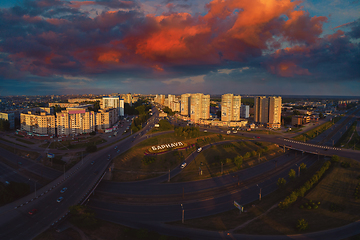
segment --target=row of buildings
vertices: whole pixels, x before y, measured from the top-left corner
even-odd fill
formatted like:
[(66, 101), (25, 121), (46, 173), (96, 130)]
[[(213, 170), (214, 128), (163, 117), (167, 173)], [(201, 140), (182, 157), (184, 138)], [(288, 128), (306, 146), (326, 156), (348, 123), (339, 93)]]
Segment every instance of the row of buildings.
[[(212, 118), (210, 112), (210, 95), (207, 95), (200, 93), (191, 94), (191, 93), (182, 94), (179, 99), (174, 95), (169, 94), (167, 98), (163, 95), (155, 95), (154, 102), (168, 107), (173, 111), (179, 112), (181, 117), (185, 120), (188, 120), (194, 123), (199, 123), (207, 125), (238, 127), (243, 127), (247, 125), (249, 116), (250, 106), (241, 104), (241, 95), (225, 94), (221, 96), (221, 114), (220, 119)], [(281, 97), (269, 97), (262, 96), (254, 98), (254, 106), (255, 110), (254, 115), (254, 122), (270, 128), (280, 128), (281, 124), (281, 111), (282, 101)]]
[(21, 130), (33, 135), (48, 136), (65, 136), (92, 133), (94, 131), (105, 131), (117, 123), (120, 117), (124, 116), (124, 100), (117, 96), (111, 96), (107, 97), (103, 97), (100, 104), (101, 108), (96, 112), (89, 110), (89, 104), (85, 105), (79, 105), (68, 107), (60, 112), (54, 113), (52, 107), (34, 109), (20, 114), (20, 118)]

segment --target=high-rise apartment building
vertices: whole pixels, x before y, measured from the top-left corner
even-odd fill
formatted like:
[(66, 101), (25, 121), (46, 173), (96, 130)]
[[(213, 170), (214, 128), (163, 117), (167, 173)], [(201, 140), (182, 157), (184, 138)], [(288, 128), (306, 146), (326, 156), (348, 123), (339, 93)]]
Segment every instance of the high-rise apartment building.
[(281, 97), (270, 97), (260, 96), (254, 98), (254, 109), (255, 107), (254, 116), (254, 121), (260, 123), (265, 124), (270, 128), (280, 128), (281, 124), (281, 107), (282, 101)]
[(248, 105), (241, 105), (240, 112), (240, 117), (243, 118), (249, 118), (249, 116), (250, 106)]
[(235, 121), (240, 121), (240, 113), (241, 99), (241, 95), (235, 96), (232, 94), (224, 94), (223, 96), (222, 94), (221, 111), (221, 121), (228, 121), (226, 122)]
[(200, 120), (204, 119), (209, 119), (210, 117), (210, 95), (205, 95), (201, 93), (196, 93), (198, 94), (191, 94), (190, 99), (190, 120), (196, 123), (200, 122)]
[(94, 112), (86, 109), (80, 108), (68, 108), (64, 110), (57, 114), (56, 119), (57, 125), (58, 135), (74, 135), (79, 134), (90, 133), (96, 130), (96, 117)]
[(32, 133), (36, 134), (45, 135), (55, 135), (56, 123), (55, 119), (55, 115), (50, 115), (45, 112), (33, 112), (29, 111), (28, 113), (21, 113), (20, 116), (21, 130)]
[(107, 97), (103, 97), (102, 100), (103, 101), (102, 106), (103, 109), (114, 108), (116, 108), (119, 115), (120, 116), (124, 116), (124, 101), (122, 98), (121, 100), (119, 96), (109, 96)]
[(116, 108), (109, 108), (105, 109), (100, 109), (99, 112), (96, 113), (96, 124), (97, 130), (110, 128), (111, 127), (117, 122), (118, 118), (118, 109)]
[(190, 98), (191, 94), (187, 93), (186, 94), (182, 94), (181, 97), (181, 107), (180, 105), (181, 111), (181, 115), (185, 116), (189, 116), (190, 114)]
[(125, 103), (128, 103), (131, 107), (132, 105), (132, 100), (133, 102), (132, 95), (131, 93), (127, 93), (129, 94), (124, 94), (122, 98), (123, 98)]

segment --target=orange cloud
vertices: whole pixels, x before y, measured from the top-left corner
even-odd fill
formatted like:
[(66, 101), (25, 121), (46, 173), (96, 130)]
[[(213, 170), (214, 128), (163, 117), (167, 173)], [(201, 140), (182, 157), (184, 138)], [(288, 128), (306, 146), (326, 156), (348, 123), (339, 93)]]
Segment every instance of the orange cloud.
[(288, 61), (284, 61), (274, 65), (270, 66), (270, 72), (277, 75), (284, 77), (293, 77), (296, 75), (311, 75), (311, 73), (307, 70), (309, 69), (300, 68), (302, 67), (296, 65), (294, 62)]
[(121, 53), (119, 52), (112, 51), (110, 52), (103, 53), (98, 57), (98, 61), (103, 62), (114, 62), (119, 63), (119, 60), (121, 56)]

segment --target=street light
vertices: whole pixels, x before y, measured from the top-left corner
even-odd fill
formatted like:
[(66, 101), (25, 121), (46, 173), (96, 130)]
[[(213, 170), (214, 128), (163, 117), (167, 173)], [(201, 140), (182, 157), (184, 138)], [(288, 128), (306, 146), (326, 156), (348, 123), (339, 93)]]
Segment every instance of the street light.
[(182, 223), (184, 223), (184, 209), (183, 204), (181, 204), (182, 212)]
[(259, 201), (261, 201), (261, 192), (262, 188), (259, 187), (257, 183), (257, 187), (260, 189), (259, 196)]
[(295, 164), (298, 168), (298, 177), (300, 177), (300, 165), (296, 164)]

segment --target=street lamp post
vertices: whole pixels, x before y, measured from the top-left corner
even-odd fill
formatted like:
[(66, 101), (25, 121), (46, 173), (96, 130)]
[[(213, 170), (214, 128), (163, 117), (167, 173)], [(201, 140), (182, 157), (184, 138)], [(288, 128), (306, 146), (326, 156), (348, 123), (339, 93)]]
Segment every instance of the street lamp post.
[(259, 201), (261, 201), (261, 192), (262, 188), (259, 187), (257, 183), (257, 187), (259, 188)]
[(182, 212), (182, 223), (184, 223), (184, 209), (183, 204), (181, 204)]
[(300, 177), (300, 165), (296, 164), (295, 164), (298, 168), (298, 177)]

